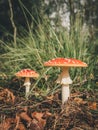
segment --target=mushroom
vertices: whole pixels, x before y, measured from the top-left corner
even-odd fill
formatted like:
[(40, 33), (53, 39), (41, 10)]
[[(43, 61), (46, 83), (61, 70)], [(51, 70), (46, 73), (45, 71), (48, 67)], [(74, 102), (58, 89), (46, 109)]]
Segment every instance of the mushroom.
[(44, 63), (44, 66), (52, 66), (61, 67), (62, 72), (61, 73), (57, 80), (57, 84), (58, 83), (62, 84), (62, 103), (63, 105), (66, 101), (67, 103), (68, 98), (70, 97), (70, 93), (69, 84), (72, 84), (72, 81), (69, 74), (69, 68), (72, 67), (87, 67), (87, 64), (86, 63), (76, 59), (72, 58), (57, 58), (50, 60)]
[(28, 98), (28, 94), (30, 90), (30, 87), (31, 83), (30, 82), (30, 78), (35, 77), (36, 78), (40, 75), (33, 70), (29, 69), (24, 69), (20, 71), (15, 74), (17, 77), (24, 77), (25, 79), (24, 83), (25, 89), (25, 97)]

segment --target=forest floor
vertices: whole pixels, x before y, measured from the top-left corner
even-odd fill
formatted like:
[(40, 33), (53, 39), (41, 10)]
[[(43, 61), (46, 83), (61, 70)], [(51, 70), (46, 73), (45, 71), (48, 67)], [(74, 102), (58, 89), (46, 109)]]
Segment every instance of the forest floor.
[(98, 130), (98, 95), (97, 91), (88, 91), (86, 90), (82, 92), (74, 90), (71, 94), (71, 95), (68, 101), (65, 105), (62, 105), (61, 100), (61, 92), (60, 88), (52, 95), (45, 96), (41, 96), (40, 94), (37, 96), (33, 95), (27, 100), (22, 96), (20, 96), (14, 88), (7, 88), (1, 87), (0, 90), (0, 130)]

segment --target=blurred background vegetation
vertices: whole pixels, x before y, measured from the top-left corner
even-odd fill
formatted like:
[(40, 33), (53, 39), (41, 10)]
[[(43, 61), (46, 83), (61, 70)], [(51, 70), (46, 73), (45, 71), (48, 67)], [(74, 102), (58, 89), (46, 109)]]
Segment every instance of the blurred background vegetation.
[[(5, 83), (5, 79), (10, 80), (14, 75), (18, 71), (25, 68), (35, 69), (41, 76), (38, 80), (36, 84), (41, 88), (49, 87), (51, 88), (58, 75), (60, 72), (59, 68), (47, 68), (43, 66), (44, 62), (50, 59), (58, 57), (68, 57), (80, 59), (88, 64), (88, 68), (80, 68), (76, 69), (71, 68), (70, 73), (74, 83), (79, 82), (86, 79), (87, 81), (86, 88), (91, 89), (96, 88), (97, 81), (98, 77), (98, 7), (98, 1), (96, 0), (38, 0), (28, 0), (30, 1), (24, 0), (0, 0), (0, 84)], [(45, 78), (49, 76), (47, 84)]]

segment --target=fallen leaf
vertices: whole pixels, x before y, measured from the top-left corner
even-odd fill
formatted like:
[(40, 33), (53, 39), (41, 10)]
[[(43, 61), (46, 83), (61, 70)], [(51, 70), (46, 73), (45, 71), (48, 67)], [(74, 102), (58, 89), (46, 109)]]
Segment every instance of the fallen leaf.
[(13, 130), (26, 130), (26, 129), (23, 123), (19, 123), (18, 127), (16, 127), (18, 128)]
[(97, 108), (97, 103), (95, 102), (88, 102), (88, 105), (89, 109), (96, 110)]
[(15, 101), (15, 97), (13, 93), (9, 90), (7, 89), (3, 89), (0, 93), (0, 100), (6, 103), (11, 102), (9, 103), (14, 103)]
[(82, 98), (76, 98), (78, 97), (74, 98), (74, 101), (78, 104), (83, 104), (87, 103), (85, 100), (84, 102)]
[(46, 119), (51, 116), (53, 115), (49, 112), (47, 110), (45, 113), (44, 111), (43, 118)]
[(0, 130), (7, 130), (12, 126), (10, 125), (16, 123), (16, 120), (13, 118), (5, 118), (7, 119), (3, 120), (3, 122), (1, 122), (0, 126)]
[(52, 94), (51, 96), (47, 96), (48, 101), (49, 100), (53, 100), (53, 96), (54, 97)]
[(29, 123), (33, 120), (28, 116), (26, 112), (22, 112), (19, 114), (17, 115), (21, 118), (20, 119), (27, 121)]
[(43, 129), (46, 123), (46, 121), (47, 120), (43, 119), (43, 116), (44, 114), (40, 112), (34, 112), (31, 114), (32, 118), (35, 118), (38, 122), (39, 125), (41, 129)]
[(44, 129), (40, 127), (42, 126), (40, 126), (38, 121), (35, 119), (33, 119), (31, 123), (27, 125), (29, 126), (27, 128), (31, 130), (42, 130)]

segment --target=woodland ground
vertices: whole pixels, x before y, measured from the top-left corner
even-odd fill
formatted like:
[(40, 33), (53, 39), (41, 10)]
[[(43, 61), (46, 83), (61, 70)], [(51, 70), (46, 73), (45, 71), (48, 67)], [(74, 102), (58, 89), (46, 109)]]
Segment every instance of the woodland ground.
[[(15, 86), (17, 86), (17, 85), (16, 81), (12, 80), (13, 84), (14, 87), (10, 86), (13, 85), (10, 83), (8, 88), (6, 87), (1, 87), (0, 90), (0, 130), (98, 130), (98, 95), (96, 90), (87, 90), (80, 92), (79, 90), (73, 89), (71, 96), (67, 103), (63, 106), (62, 107), (61, 100), (61, 90), (62, 89), (58, 88), (53, 95), (43, 96), (40, 94), (40, 90), (36, 89), (33, 91), (35, 91), (33, 95), (27, 100), (20, 94), (25, 90), (23, 90), (19, 94), (19, 88), (15, 90)], [(37, 93), (37, 95), (34, 94)]]

